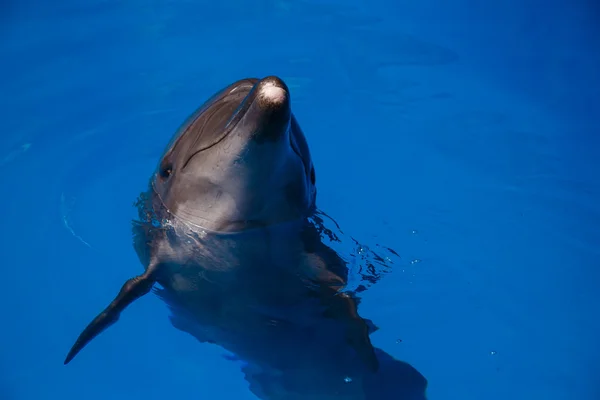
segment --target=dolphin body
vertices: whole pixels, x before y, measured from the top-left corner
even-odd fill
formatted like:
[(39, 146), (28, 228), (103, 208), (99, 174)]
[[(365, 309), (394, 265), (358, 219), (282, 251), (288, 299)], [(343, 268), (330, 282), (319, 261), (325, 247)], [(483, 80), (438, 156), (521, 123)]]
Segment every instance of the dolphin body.
[(263, 79), (242, 79), (219, 91), (185, 121), (168, 145), (146, 190), (138, 200), (139, 220), (133, 223), (134, 246), (145, 272), (126, 281), (117, 296), (82, 332), (65, 359), (66, 365), (96, 336), (118, 320), (120, 314), (129, 304), (153, 290), (170, 308), (172, 325), (203, 342), (217, 344), (243, 362), (242, 368), (253, 394), (264, 400), (328, 399), (361, 400), (425, 400), (426, 379), (414, 368), (373, 347), (368, 335), (378, 328), (357, 313), (358, 300), (355, 295), (344, 291), (348, 276), (348, 266), (335, 251), (322, 242), (322, 213), (316, 207), (316, 176), (306, 139), (291, 109), (290, 94), (287, 85), (278, 77), (270, 76)]

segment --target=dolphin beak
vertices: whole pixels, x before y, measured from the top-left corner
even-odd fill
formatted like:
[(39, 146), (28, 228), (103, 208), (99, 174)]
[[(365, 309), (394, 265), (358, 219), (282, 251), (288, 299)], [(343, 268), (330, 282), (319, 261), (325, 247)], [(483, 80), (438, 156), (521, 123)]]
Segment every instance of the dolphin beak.
[(248, 95), (244, 100), (248, 108), (241, 122), (244, 127), (249, 129), (252, 133), (252, 139), (259, 143), (271, 141), (279, 141), (286, 133), (289, 126), (291, 114), (291, 106), (289, 89), (285, 83), (279, 78), (275, 76), (269, 76), (256, 83)]
[(287, 85), (279, 78), (275, 76), (270, 76), (261, 80), (255, 85), (256, 91), (256, 98), (262, 110), (274, 110), (272, 111), (288, 109), (290, 104), (289, 91)]

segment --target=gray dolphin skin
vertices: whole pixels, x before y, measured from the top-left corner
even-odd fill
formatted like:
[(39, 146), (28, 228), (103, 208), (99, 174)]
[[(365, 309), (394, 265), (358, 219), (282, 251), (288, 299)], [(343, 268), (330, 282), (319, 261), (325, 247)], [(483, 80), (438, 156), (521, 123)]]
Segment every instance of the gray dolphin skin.
[(66, 365), (94, 338), (117, 321), (126, 306), (153, 290), (169, 307), (173, 326), (196, 337), (200, 342), (215, 344), (233, 354), (230, 359), (240, 361), (251, 392), (263, 400), (326, 399), (370, 400), (397, 399), (425, 399), (427, 380), (413, 367), (392, 357), (371, 344), (370, 334), (377, 329), (371, 321), (359, 317), (357, 296), (344, 290), (349, 274), (346, 262), (321, 240), (323, 214), (316, 206), (316, 176), (307, 141), (291, 108), (290, 90), (279, 77), (269, 76), (262, 79), (242, 79), (220, 90), (183, 123), (166, 148), (145, 192), (138, 199), (139, 220), (133, 221), (133, 245), (144, 268), (143, 273), (128, 280), (114, 299), (81, 333), (65, 359)]

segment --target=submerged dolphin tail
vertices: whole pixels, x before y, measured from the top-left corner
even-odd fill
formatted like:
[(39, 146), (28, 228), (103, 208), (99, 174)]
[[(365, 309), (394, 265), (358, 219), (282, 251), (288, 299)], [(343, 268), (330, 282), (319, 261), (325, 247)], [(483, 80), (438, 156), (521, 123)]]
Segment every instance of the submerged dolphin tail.
[(130, 279), (123, 285), (120, 291), (113, 301), (99, 314), (95, 318), (81, 333), (69, 352), (64, 361), (64, 365), (68, 364), (86, 345), (98, 335), (116, 322), (117, 322), (122, 311), (130, 304), (150, 291), (155, 282), (152, 272), (156, 269), (149, 267), (144, 274)]

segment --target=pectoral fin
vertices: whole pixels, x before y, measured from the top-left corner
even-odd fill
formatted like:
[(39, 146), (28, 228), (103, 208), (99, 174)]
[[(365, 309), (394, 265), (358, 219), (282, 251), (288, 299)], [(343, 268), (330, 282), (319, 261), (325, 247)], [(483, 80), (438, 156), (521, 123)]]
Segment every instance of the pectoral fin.
[(327, 306), (326, 315), (344, 324), (345, 338), (347, 342), (354, 350), (369, 370), (376, 372), (379, 367), (379, 362), (371, 343), (369, 335), (378, 329), (371, 320), (365, 320), (358, 315), (358, 299), (339, 291), (347, 283), (348, 275), (347, 263), (331, 248), (323, 243), (319, 232), (313, 224), (304, 230), (302, 236), (308, 264), (312, 267), (312, 280), (316, 282), (320, 288), (320, 295)]
[(352, 317), (349, 323), (347, 334), (347, 339), (353, 347), (368, 368), (373, 372), (377, 371), (380, 366), (369, 336), (370, 332), (370, 327), (366, 321), (358, 315), (354, 301), (350, 296), (343, 294), (342, 296), (345, 300), (349, 312)]
[(154, 269), (149, 267), (147, 271), (143, 274), (130, 279), (124, 284), (116, 297), (81, 333), (69, 352), (64, 362), (64, 365), (68, 364), (90, 341), (117, 321), (122, 311), (134, 301), (148, 293), (152, 288), (155, 282), (151, 272)]
[(375, 351), (371, 343), (369, 335), (372, 328), (365, 320), (358, 315), (356, 303), (352, 297), (345, 293), (337, 293), (328, 314), (332, 317), (344, 322), (347, 342), (356, 352), (360, 358), (370, 371), (375, 372), (379, 369), (379, 363)]

